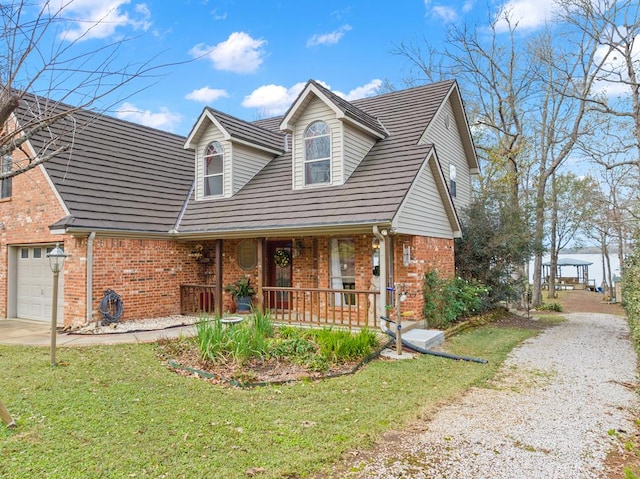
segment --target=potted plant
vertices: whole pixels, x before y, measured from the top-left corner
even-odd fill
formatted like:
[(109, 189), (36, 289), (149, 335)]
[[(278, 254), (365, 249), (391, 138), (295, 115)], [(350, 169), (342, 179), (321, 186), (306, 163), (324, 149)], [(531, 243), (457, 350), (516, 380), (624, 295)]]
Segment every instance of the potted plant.
[(233, 283), (226, 285), (225, 290), (230, 293), (236, 302), (236, 312), (241, 313), (245, 313), (250, 312), (251, 306), (251, 298), (256, 292), (250, 284), (250, 279), (247, 277), (242, 277)]

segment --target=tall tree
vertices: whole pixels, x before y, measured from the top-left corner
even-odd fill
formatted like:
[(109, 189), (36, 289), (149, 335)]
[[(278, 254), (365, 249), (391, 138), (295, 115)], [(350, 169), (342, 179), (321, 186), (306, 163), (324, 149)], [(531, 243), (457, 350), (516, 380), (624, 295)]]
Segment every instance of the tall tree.
[[(611, 121), (619, 120), (614, 127), (628, 131), (628, 135), (618, 135), (618, 142), (613, 151), (618, 151), (621, 155), (607, 155), (609, 167), (632, 165), (640, 172), (640, 3), (636, 0), (560, 0), (560, 4), (564, 7), (563, 21), (598, 45), (598, 82), (595, 86), (594, 93), (600, 93), (591, 98), (591, 108), (601, 113)], [(609, 134), (616, 134), (610, 129)]]
[(552, 174), (551, 187), (548, 193), (550, 197), (547, 202), (551, 207), (549, 234), (550, 254), (550, 276), (548, 280), (548, 297), (552, 299), (555, 295), (555, 275), (560, 250), (566, 247), (581, 233), (587, 229), (590, 219), (594, 217), (596, 206), (593, 201), (594, 193), (598, 191), (598, 183), (589, 176), (579, 177), (573, 173), (569, 172), (564, 174)]
[[(504, 198), (506, 210), (519, 221), (519, 229), (526, 229), (529, 223), (528, 192), (525, 183), (531, 165), (530, 148), (526, 130), (527, 126), (526, 120), (531, 108), (529, 101), (537, 93), (532, 79), (540, 77), (537, 71), (539, 64), (530, 60), (528, 52), (519, 45), (518, 25), (511, 22), (508, 17), (493, 17), (490, 21), (488, 30), (485, 26), (451, 26), (447, 39), (447, 48), (443, 51), (437, 51), (430, 44), (402, 43), (396, 48), (395, 53), (405, 57), (411, 66), (407, 83), (438, 80), (442, 76), (457, 78), (463, 90), (474, 134), (474, 140), (482, 166), (482, 174), (480, 184), (481, 196), (486, 197), (489, 191)], [(523, 281), (527, 276), (524, 263), (512, 266), (512, 274)], [(503, 21), (506, 26), (506, 33), (501, 32)]]

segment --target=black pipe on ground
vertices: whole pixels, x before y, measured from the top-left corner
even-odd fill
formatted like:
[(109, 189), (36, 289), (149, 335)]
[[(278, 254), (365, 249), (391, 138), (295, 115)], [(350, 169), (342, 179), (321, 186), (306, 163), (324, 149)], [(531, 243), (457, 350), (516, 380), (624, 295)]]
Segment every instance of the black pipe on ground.
[[(401, 339), (402, 345), (418, 353), (432, 355), (449, 359), (460, 360), (479, 363), (484, 364), (488, 364), (488, 360), (482, 358), (478, 358), (458, 355), (442, 352), (429, 350), (415, 345), (409, 342), (404, 339)], [(389, 329), (384, 332), (390, 336), (395, 339), (396, 337), (395, 333)]]

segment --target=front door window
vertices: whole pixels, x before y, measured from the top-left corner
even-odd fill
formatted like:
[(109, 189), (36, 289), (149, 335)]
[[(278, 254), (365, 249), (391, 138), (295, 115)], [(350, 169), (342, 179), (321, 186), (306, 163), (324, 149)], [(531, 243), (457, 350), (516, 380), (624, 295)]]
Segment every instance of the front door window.
[[(284, 288), (290, 288), (292, 285), (292, 245), (290, 241), (275, 241), (267, 243), (268, 286)], [(269, 292), (267, 300), (268, 307), (274, 307), (278, 309), (288, 309), (291, 297), (291, 292), (285, 291)]]

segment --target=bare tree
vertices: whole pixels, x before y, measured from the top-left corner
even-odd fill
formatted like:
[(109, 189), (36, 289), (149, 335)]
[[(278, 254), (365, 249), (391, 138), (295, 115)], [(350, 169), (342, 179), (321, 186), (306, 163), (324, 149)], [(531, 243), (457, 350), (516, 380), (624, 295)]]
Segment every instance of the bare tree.
[[(606, 167), (633, 165), (640, 173), (640, 3), (635, 0), (602, 0), (595, 2), (591, 0), (561, 0), (565, 10), (563, 20), (599, 45), (598, 54), (600, 60), (598, 70), (598, 82), (595, 86), (594, 93), (600, 93), (591, 98), (591, 108), (609, 117), (608, 122), (616, 122), (615, 127), (623, 133), (617, 137), (617, 143), (612, 151), (617, 151), (619, 155), (607, 155)], [(613, 128), (609, 128), (609, 134), (616, 134)]]
[[(93, 30), (100, 27), (106, 18), (87, 23), (83, 30), (72, 35), (67, 33), (69, 19), (66, 13), (75, 0), (34, 2), (21, 0), (0, 3), (0, 123), (3, 127), (0, 133), (0, 157), (3, 161), (0, 179), (10, 178), (25, 172), (70, 149), (73, 143), (73, 134), (85, 127), (74, 115), (79, 109), (91, 109), (99, 113), (136, 92), (131, 91), (125, 96), (123, 87), (142, 77), (150, 79), (165, 65), (154, 65), (154, 58), (139, 63), (123, 62), (121, 53), (122, 47), (134, 38), (126, 38), (111, 42), (102, 42), (96, 48), (86, 48), (82, 43), (90, 38)], [(26, 144), (37, 134), (46, 136), (48, 140), (39, 151), (31, 151)], [(20, 111), (20, 122), (14, 121)]]
[[(505, 206), (514, 222), (519, 221), (518, 231), (528, 229), (529, 219), (526, 180), (529, 176), (531, 164), (530, 145), (526, 130), (527, 126), (526, 119), (531, 107), (529, 102), (537, 90), (532, 79), (538, 78), (538, 64), (532, 61), (528, 51), (519, 44), (518, 25), (503, 17), (494, 17), (490, 20), (489, 27), (451, 26), (448, 34), (446, 51), (439, 51), (428, 45), (401, 43), (394, 52), (404, 57), (409, 61), (410, 69), (408, 83), (437, 80), (441, 77), (454, 77), (458, 80), (464, 93), (478, 155), (482, 162), (482, 172), (480, 188), (486, 192), (495, 191), (494, 197), (505, 199)], [(524, 283), (527, 279), (524, 264), (514, 266), (514, 274)], [(504, 20), (508, 30), (504, 33), (498, 29)]]

